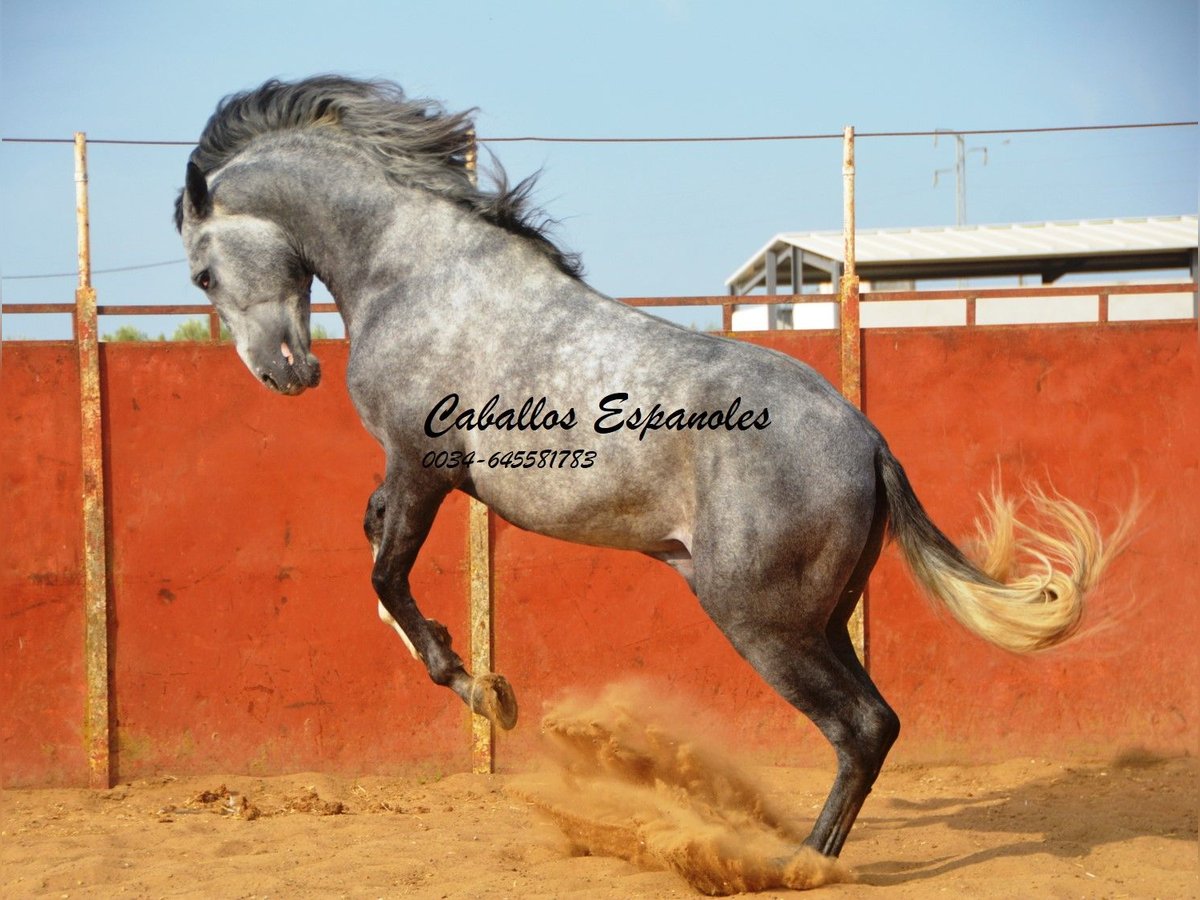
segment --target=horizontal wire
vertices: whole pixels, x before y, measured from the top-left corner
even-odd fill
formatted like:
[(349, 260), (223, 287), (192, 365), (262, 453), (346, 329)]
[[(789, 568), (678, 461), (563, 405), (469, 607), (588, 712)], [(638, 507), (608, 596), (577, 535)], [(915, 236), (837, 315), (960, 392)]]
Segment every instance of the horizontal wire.
[[(841, 139), (843, 132), (786, 135), (732, 136), (680, 137), (637, 137), (617, 138), (547, 137), (542, 136), (479, 138), (480, 143), (497, 142), (597, 143), (699, 143), (820, 140)], [(855, 138), (883, 138), (945, 136), (960, 135), (964, 136), (1002, 134), (1053, 133), (1194, 126), (1200, 124), (1196, 121), (1169, 122), (992, 129), (913, 131), (893, 131), (855, 132)]]
[[(770, 135), (621, 137), (518, 136), (477, 137), (479, 143), (531, 142), (554, 143), (692, 143), (769, 142), (837, 139), (844, 136), (841, 132)], [(1200, 121), (1183, 121), (1116, 124), (977, 129), (956, 130), (946, 129), (907, 131), (890, 131), (856, 132), (856, 138), (888, 138), (1051, 133), (1060, 133), (1182, 127), (1196, 126)], [(88, 138), (88, 144), (143, 146), (194, 146), (195, 141)], [(73, 143), (74, 138), (40, 138), (6, 137), (1, 139), (4, 143)]]
[[(184, 263), (186, 259), (181, 258), (171, 260), (118, 267), (92, 270), (93, 275), (107, 274), (162, 267)], [(11, 275), (2, 276), (4, 281), (13, 280), (24, 280), (75, 277), (79, 275), (77, 271), (68, 272), (37, 274)]]

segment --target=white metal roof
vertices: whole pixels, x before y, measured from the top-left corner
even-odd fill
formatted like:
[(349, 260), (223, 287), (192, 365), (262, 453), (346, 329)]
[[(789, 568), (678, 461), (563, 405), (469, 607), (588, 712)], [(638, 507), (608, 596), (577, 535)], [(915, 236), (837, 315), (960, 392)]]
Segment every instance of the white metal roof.
[[(856, 266), (863, 279), (917, 279), (979, 275), (1041, 273), (1051, 279), (1067, 271), (1117, 271), (1138, 269), (1187, 267), (1198, 242), (1198, 216), (1192, 215), (974, 226), (861, 230), (856, 233)], [(734, 293), (745, 293), (763, 283), (766, 257), (771, 250), (778, 254), (779, 272), (791, 274), (792, 247), (804, 251), (804, 282), (829, 280), (829, 271), (843, 259), (843, 236), (841, 232), (791, 232), (778, 234), (725, 280)]]

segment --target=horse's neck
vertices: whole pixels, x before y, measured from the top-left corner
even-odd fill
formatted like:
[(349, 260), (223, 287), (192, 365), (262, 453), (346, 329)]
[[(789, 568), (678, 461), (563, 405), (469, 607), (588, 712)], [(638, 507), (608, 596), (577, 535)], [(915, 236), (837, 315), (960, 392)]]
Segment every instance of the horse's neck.
[[(559, 272), (540, 252), (521, 245), (523, 240), (420, 188), (399, 186), (368, 161), (337, 146), (314, 142), (299, 147), (285, 140), (265, 149), (263, 166), (247, 189), (286, 230), (305, 259), (335, 298), (352, 342), (363, 323), (375, 318), (379, 307), (409, 296), (453, 296), (457, 301), (479, 305), (469, 313), (483, 321), (495, 320), (501, 306), (527, 300), (531, 292), (538, 294), (589, 293), (585, 285)], [(441, 305), (436, 316), (446, 318), (453, 312)], [(414, 318), (431, 309), (407, 311)]]
[(377, 166), (335, 142), (285, 134), (262, 137), (255, 148), (253, 161), (224, 173), (225, 192), (235, 207), (268, 217), (284, 229), (307, 266), (330, 289), (350, 333), (369, 292), (389, 276), (379, 269), (390, 264), (386, 246), (398, 241), (397, 228), (410, 218), (396, 214), (414, 192), (396, 186)]
[(364, 179), (352, 166), (348, 172), (345, 166), (331, 169), (339, 174), (334, 178), (308, 177), (300, 208), (290, 219), (287, 229), (309, 265), (333, 295), (350, 334), (372, 287), (388, 277), (379, 269), (386, 264), (385, 245), (395, 240), (395, 205), (390, 199), (396, 188), (379, 173), (372, 172)]
[(488, 304), (503, 303), (511, 287), (504, 260), (518, 239), (446, 200), (416, 187), (393, 187), (389, 193), (393, 205), (368, 229), (356, 224), (348, 256), (339, 256), (338, 271), (330, 273), (335, 285), (330, 289), (337, 300), (352, 342), (360, 325), (399, 303), (405, 304), (404, 316), (415, 327), (421, 318), (449, 327), (456, 313), (481, 317), (495, 314)]

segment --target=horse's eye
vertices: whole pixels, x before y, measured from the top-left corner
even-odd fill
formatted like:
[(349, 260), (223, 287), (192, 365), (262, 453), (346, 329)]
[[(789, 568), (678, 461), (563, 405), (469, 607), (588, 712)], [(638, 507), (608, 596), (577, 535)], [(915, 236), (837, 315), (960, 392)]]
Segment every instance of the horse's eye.
[(211, 284), (211, 278), (209, 269), (205, 269), (198, 274), (195, 278), (195, 284), (202, 290), (207, 291)]

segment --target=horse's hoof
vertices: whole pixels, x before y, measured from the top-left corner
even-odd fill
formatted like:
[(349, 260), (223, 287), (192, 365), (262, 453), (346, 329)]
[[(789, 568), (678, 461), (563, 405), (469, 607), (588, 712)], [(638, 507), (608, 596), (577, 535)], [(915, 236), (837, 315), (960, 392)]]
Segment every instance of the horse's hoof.
[(505, 730), (511, 730), (518, 721), (518, 707), (515, 694), (506, 678), (500, 674), (489, 673), (473, 678), (471, 693), (471, 710), (485, 717)]

